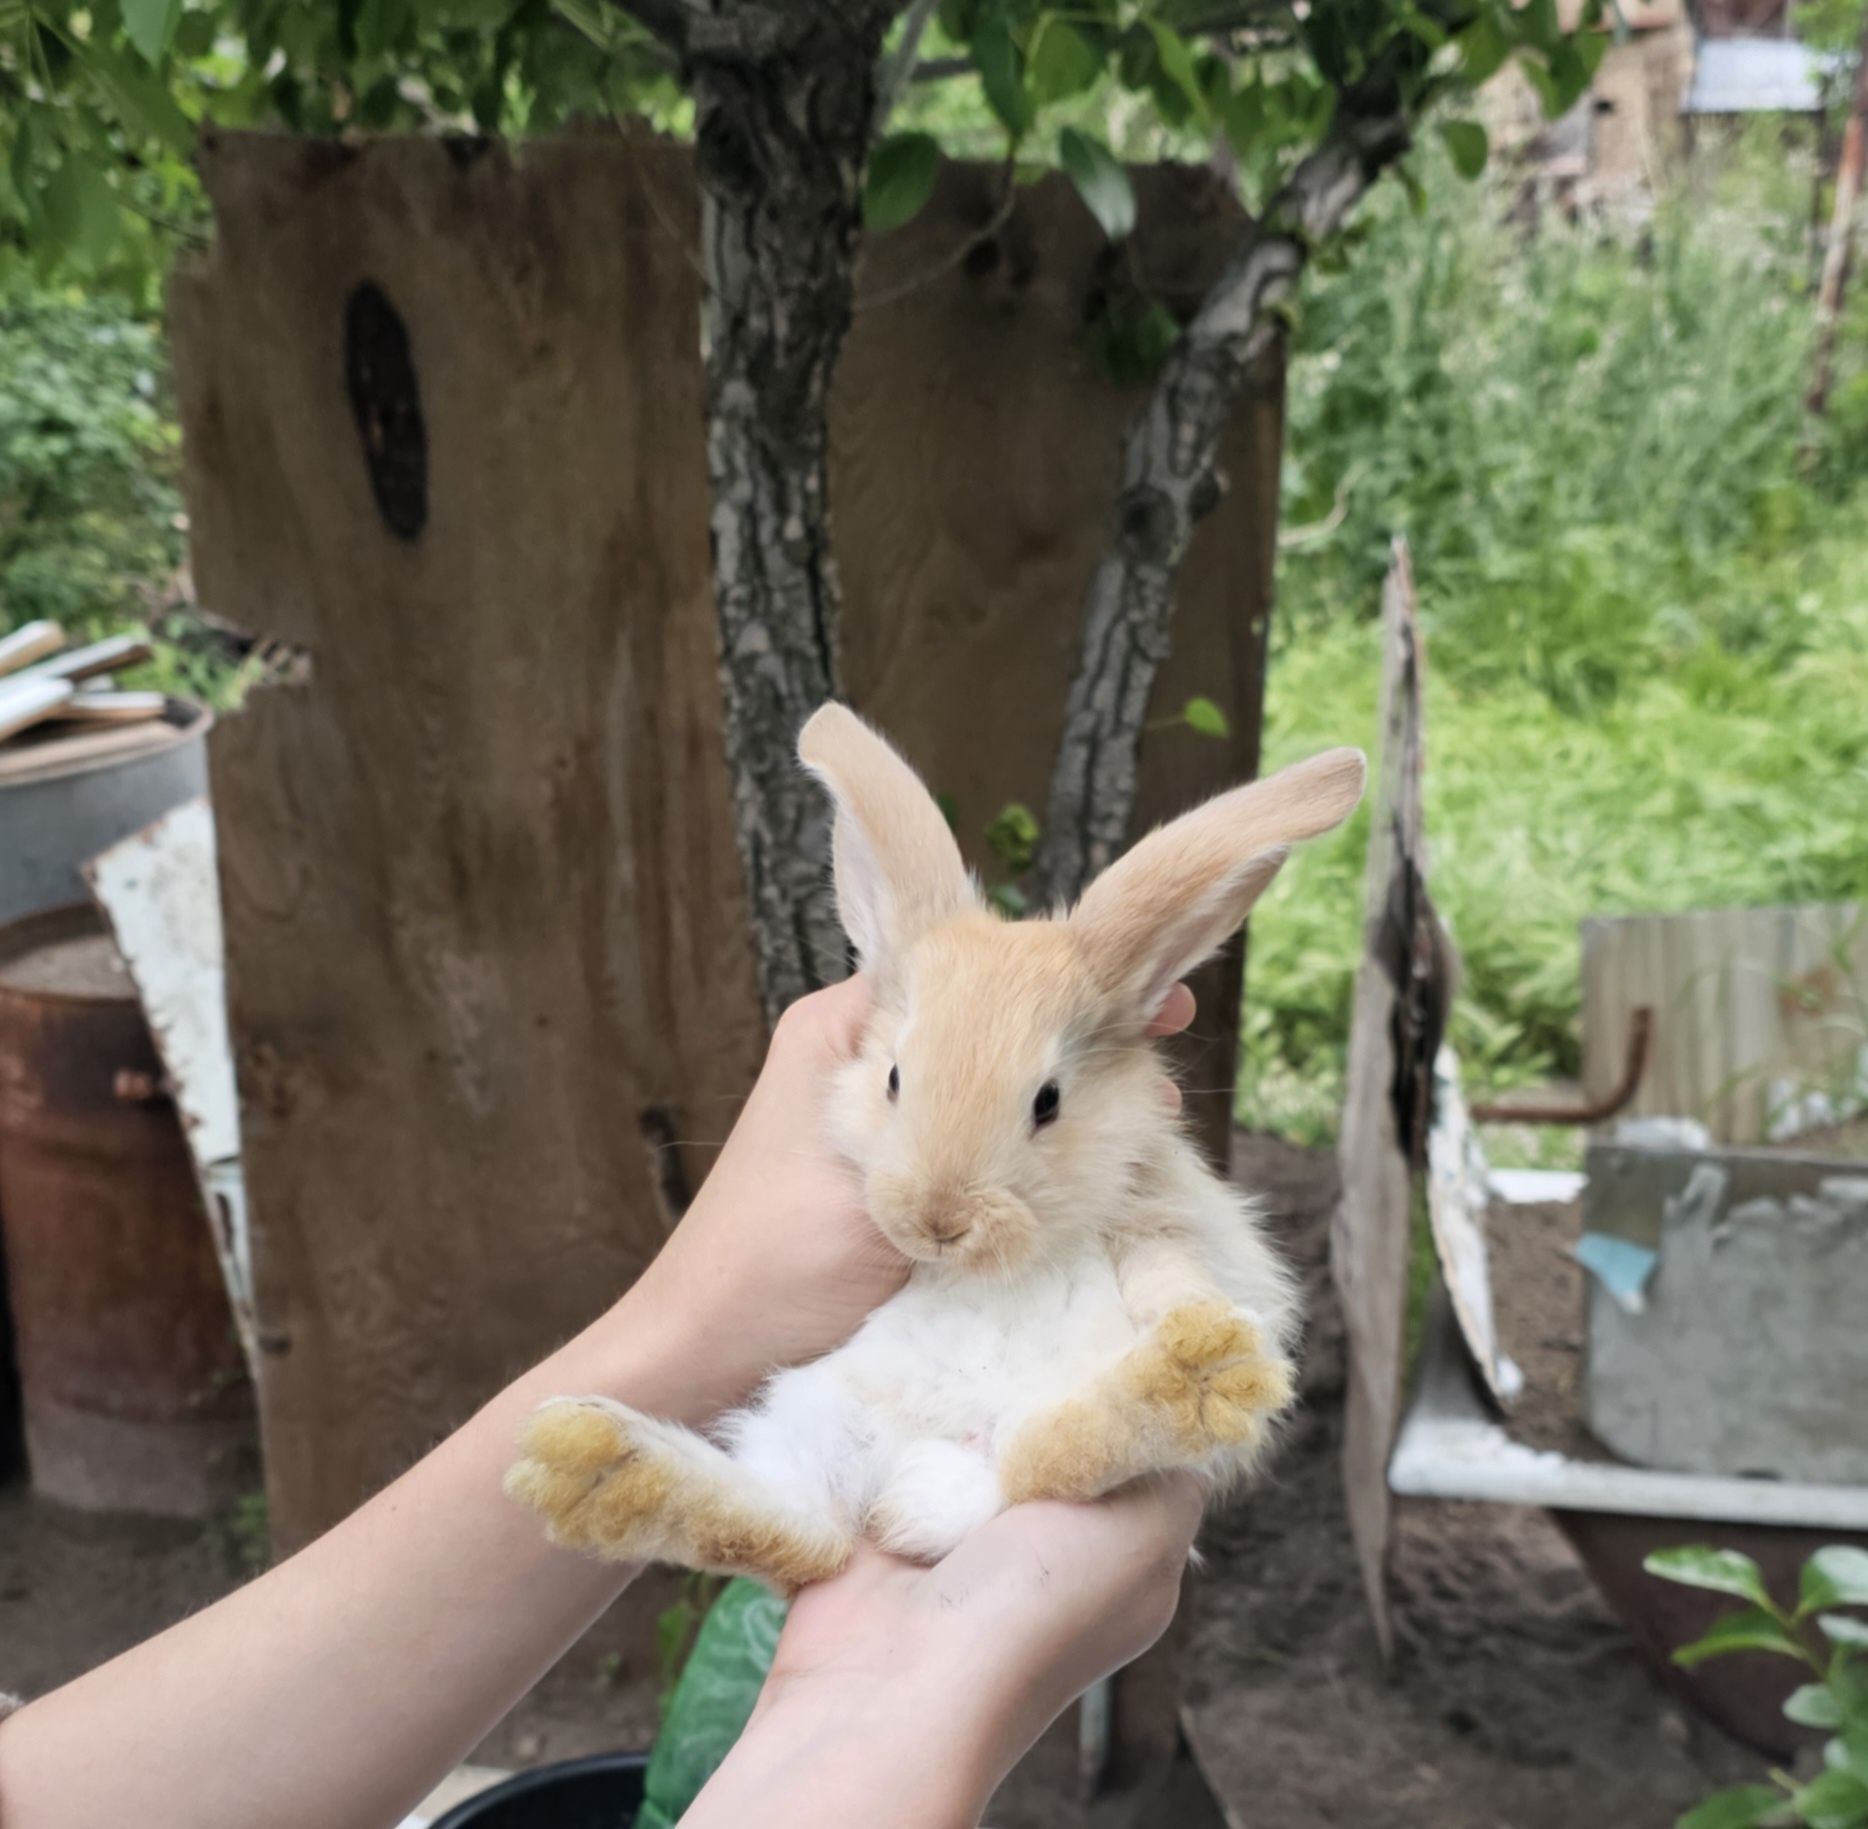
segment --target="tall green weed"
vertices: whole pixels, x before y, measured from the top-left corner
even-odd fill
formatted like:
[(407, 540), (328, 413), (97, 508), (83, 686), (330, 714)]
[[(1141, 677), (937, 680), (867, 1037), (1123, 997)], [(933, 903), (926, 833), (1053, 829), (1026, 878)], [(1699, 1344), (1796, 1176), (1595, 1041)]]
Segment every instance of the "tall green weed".
[[(1387, 198), (1342, 270), (1319, 280), (1307, 305), (1292, 373), (1287, 523), (1318, 523), (1342, 502), (1336, 531), (1286, 552), (1268, 700), (1267, 760), (1274, 764), (1329, 742), (1375, 739), (1378, 587), (1393, 533), (1411, 538), (1429, 649), (1427, 790), (1435, 892), (1466, 958), (1453, 1035), (1479, 1082), (1497, 1087), (1576, 1071), (1578, 1052), (1577, 923), (1588, 914), (1868, 895), (1868, 468), (1828, 453), (1814, 483), (1799, 459), (1808, 318), (1798, 226), (1753, 205), (1737, 185), (1664, 209), (1640, 236), (1551, 224), (1530, 235), (1505, 220), (1502, 194), (1433, 177), (1420, 215)], [(1337, 1097), (1361, 914), (1366, 820), (1293, 862), (1254, 928), (1241, 1102), (1246, 1117), (1315, 1135), (1327, 1130)]]

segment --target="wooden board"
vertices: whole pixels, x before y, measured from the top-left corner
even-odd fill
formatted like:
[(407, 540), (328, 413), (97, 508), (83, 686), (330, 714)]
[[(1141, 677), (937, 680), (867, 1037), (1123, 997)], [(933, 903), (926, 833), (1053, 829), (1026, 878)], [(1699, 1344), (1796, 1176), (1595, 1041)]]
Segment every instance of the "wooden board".
[(13, 673), (59, 650), (64, 645), (65, 637), (62, 629), (51, 621), (40, 620), (23, 625), (0, 638), (0, 678)]
[(1386, 1588), (1391, 1501), (1386, 1468), (1400, 1418), (1414, 1172), (1425, 1160), (1430, 1078), (1439, 1038), (1418, 1016), (1426, 990), (1444, 991), (1432, 983), (1443, 945), (1425, 889), (1426, 853), (1422, 783), (1425, 756), (1424, 651), (1407, 549), (1398, 541), (1383, 593), (1382, 747), (1366, 868), (1364, 950), (1355, 985), (1339, 1152), (1342, 1197), (1332, 1222), (1331, 1271), (1343, 1308), (1348, 1343), (1343, 1472), (1348, 1514), (1366, 1594), (1384, 1657), (1393, 1646)]
[(52, 719), (73, 698), (73, 689), (67, 681), (42, 679), (23, 674), (10, 681), (0, 682), (0, 741)]
[(1621, 1078), (1632, 1012), (1646, 1005), (1654, 1010), (1654, 1030), (1645, 1072), (1626, 1114), (1695, 1117), (1718, 1142), (1746, 1144), (1790, 1133), (1793, 1102), (1807, 1093), (1868, 1094), (1868, 904), (1710, 910), (1585, 921), (1581, 935), (1585, 1098), (1600, 1098)]
[(238, 1107), (226, 1013), (225, 962), (213, 817), (206, 798), (194, 798), (96, 856), (83, 871), (137, 990), (155, 1048), (169, 1081), (202, 1192), (233, 1315), (251, 1369), (258, 1360), (251, 1295), (251, 1255), (244, 1198), (222, 1192), (239, 1178), (240, 1139)]
[[(274, 1530), (289, 1545), (329, 1523), (634, 1277), (666, 1230), (649, 1137), (673, 1137), (690, 1184), (728, 1128), (762, 1050), (721, 758), (696, 326), (695, 205), (684, 154), (602, 134), (511, 148), (386, 140), (353, 147), (209, 134), (201, 156), (218, 223), (212, 256), (176, 280), (172, 309), (196, 583), (214, 614), (303, 650), (298, 683), (261, 690), (216, 732), (212, 755)], [(1087, 368), (1072, 333), (1101, 251), (1094, 227), (1065, 183), (1022, 189), (990, 262), (951, 258), (980, 224), (980, 174), (949, 174), (929, 211), (868, 263), (864, 291), (946, 264), (898, 307), (860, 309), (835, 401), (835, 477), (850, 689), (957, 804), (967, 844), (1006, 798), (1038, 802), (1082, 586), (1106, 533), (1125, 396)], [(1232, 493), (1198, 542), (1162, 710), (1198, 689), (1234, 712), (1230, 742), (1166, 732), (1149, 746), (1150, 815), (1251, 772), (1276, 505), (1277, 378), (1269, 374), (1234, 433)], [(1142, 174), (1142, 216), (1181, 214), (1141, 243), (1171, 276), (1221, 257), (1226, 226), (1174, 176)], [(1210, 986), (1200, 1026), (1209, 1125), (1224, 1121), (1233, 1010)]]

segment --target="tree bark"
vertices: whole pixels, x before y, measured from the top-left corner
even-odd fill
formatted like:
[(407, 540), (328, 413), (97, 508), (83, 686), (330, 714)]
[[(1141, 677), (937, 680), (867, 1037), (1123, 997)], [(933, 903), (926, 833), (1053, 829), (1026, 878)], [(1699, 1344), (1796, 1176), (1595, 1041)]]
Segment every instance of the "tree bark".
[(1815, 419), (1825, 413), (1834, 370), (1835, 345), (1848, 279), (1854, 236), (1855, 216), (1863, 180), (1865, 156), (1868, 152), (1868, 17), (1865, 13), (1849, 116), (1846, 122), (1836, 174), (1832, 217), (1818, 292), (1814, 356), (1805, 409)]
[(1168, 651), (1175, 577), (1197, 522), (1215, 507), (1225, 485), (1216, 463), (1218, 443), (1241, 387), (1279, 328), (1313, 245), (1336, 231), (1376, 178), (1410, 143), (1406, 117), (1397, 111), (1345, 116), (1342, 126), (1300, 164), (1209, 291), (1126, 436), (1114, 543), (1092, 578), (1035, 868), (1039, 889), (1049, 899), (1072, 899), (1124, 848), (1135, 798), (1141, 733), (1155, 677)]
[(888, 0), (807, 5), (718, 0), (711, 10), (693, 9), (680, 43), (697, 112), (696, 157), (703, 198), (703, 334), (712, 540), (728, 764), (733, 785), (735, 825), (754, 930), (762, 1004), (768, 1023), (803, 993), (843, 974), (846, 953), (830, 883), (827, 810), (793, 758), (796, 733), (806, 716), (839, 689), (837, 634), (840, 597), (829, 538), (827, 405), (832, 369), (850, 321), (852, 260), (861, 218), (861, 181), (872, 132), (881, 41), (897, 7)]

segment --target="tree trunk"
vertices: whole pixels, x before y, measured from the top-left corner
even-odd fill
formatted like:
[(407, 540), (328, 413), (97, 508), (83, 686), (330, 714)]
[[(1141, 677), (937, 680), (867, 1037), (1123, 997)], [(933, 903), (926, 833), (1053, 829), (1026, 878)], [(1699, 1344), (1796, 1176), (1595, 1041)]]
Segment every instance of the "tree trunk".
[(828, 869), (828, 818), (821, 794), (794, 762), (795, 734), (812, 709), (838, 691), (837, 629), (840, 599), (829, 539), (827, 405), (832, 368), (850, 321), (852, 259), (861, 216), (861, 181), (876, 105), (876, 71), (892, 4), (749, 6), (742, 0), (727, 10), (694, 16), (683, 42), (697, 114), (697, 167), (703, 192), (705, 384), (712, 537), (728, 764), (733, 785), (735, 825), (755, 934), (761, 998), (768, 1023), (804, 992), (842, 975), (846, 956)]
[(1868, 149), (1868, 17), (1865, 13), (1849, 116), (1846, 122), (1836, 174), (1832, 216), (1818, 293), (1815, 346), (1806, 410), (1818, 419), (1825, 413), (1833, 377), (1835, 344), (1841, 317), (1853, 245), (1855, 217)]
[(1156, 675), (1169, 647), (1174, 581), (1196, 523), (1216, 505), (1225, 487), (1215, 457), (1229, 414), (1250, 370), (1278, 331), (1313, 244), (1334, 233), (1383, 168), (1409, 144), (1405, 119), (1399, 112), (1347, 118), (1344, 126), (1301, 164), (1222, 272), (1176, 346), (1126, 438), (1114, 543), (1092, 578), (1035, 870), (1044, 897), (1071, 899), (1125, 847), (1135, 797), (1141, 733)]

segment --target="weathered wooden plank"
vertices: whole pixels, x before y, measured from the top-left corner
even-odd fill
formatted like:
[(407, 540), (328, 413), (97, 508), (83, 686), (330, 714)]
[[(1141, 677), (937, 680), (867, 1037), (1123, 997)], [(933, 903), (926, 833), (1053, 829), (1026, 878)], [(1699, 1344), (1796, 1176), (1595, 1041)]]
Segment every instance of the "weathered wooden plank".
[(1443, 1026), (1450, 968), (1437, 918), (1427, 897), (1422, 779), (1425, 753), (1423, 686), (1425, 657), (1407, 548), (1398, 540), (1383, 594), (1383, 690), (1381, 766), (1372, 813), (1367, 867), (1363, 958), (1356, 978), (1339, 1155), (1343, 1195), (1331, 1226), (1331, 1270), (1344, 1312), (1349, 1351), (1343, 1465), (1348, 1513), (1363, 1581), (1384, 1656), (1393, 1651), (1386, 1582), (1391, 1501), (1385, 1470), (1401, 1413), (1405, 1319), (1414, 1171), (1424, 1165), (1433, 1064)]
[[(1656, 1012), (1649, 1064), (1627, 1114), (1691, 1117), (1705, 1123), (1717, 1142), (1754, 1143), (1795, 1130), (1800, 1096), (1847, 1094), (1868, 1070), (1868, 905), (1836, 904), (1707, 910), (1589, 920), (1582, 928), (1583, 1079), (1586, 1098), (1601, 1097), (1620, 1075), (1631, 1012), (1646, 1004)], [(1808, 1106), (1803, 1121), (1821, 1122), (1821, 1108)]]
[[(721, 756), (702, 453), (693, 194), (682, 154), (596, 135), (510, 148), (388, 140), (354, 147), (211, 135), (202, 152), (218, 233), (208, 262), (178, 279), (172, 303), (196, 576), (204, 604), (303, 652), (294, 682), (261, 690), (217, 732), (213, 760), (232, 1019), (253, 1214), (253, 1277), (275, 1525), (288, 1545), (327, 1524), (635, 1275), (666, 1229), (648, 1137), (669, 1139), (690, 1185), (729, 1126), (762, 1047)], [(1117, 431), (1132, 399), (1088, 370), (1074, 338), (1104, 254), (1092, 224), (1062, 182), (1019, 191), (1009, 222), (980, 242), (980, 174), (959, 173), (908, 231), (874, 249), (834, 411), (834, 467), (852, 692), (954, 801), (968, 849), (1006, 798), (1039, 798), (1082, 584), (1107, 532)], [(1235, 437), (1235, 489), (1196, 543), (1162, 715), (1197, 689), (1234, 714), (1229, 742), (1164, 729), (1149, 750), (1151, 815), (1251, 771), (1276, 501), (1277, 376), (1269, 374)], [(1141, 214), (1187, 211), (1151, 248), (1164, 273), (1197, 276), (1221, 248), (1210, 211), (1173, 202), (1187, 180), (1143, 173)], [(1225, 1121), (1234, 1004), (1208, 986), (1195, 1073), (1210, 1130)]]
[(56, 652), (64, 646), (65, 634), (58, 625), (46, 620), (39, 620), (24, 625), (0, 637), (0, 678), (12, 673)]

